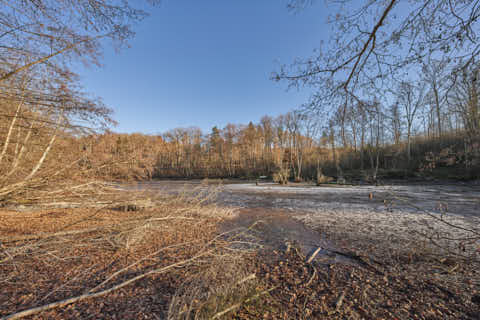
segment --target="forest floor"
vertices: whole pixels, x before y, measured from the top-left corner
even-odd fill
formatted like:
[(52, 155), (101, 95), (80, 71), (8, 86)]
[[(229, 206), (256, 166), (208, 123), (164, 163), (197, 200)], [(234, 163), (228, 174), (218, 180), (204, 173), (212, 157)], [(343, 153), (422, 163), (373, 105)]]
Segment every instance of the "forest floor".
[[(352, 187), (295, 185), (284, 187), (267, 184), (232, 184), (216, 189), (216, 199), (188, 200), (208, 187), (197, 184), (159, 182), (147, 185), (149, 190), (164, 189), (173, 196), (155, 208), (131, 211), (91, 208), (37, 209), (30, 212), (2, 211), (0, 217), (0, 318), (26, 310), (31, 314), (16, 314), (34, 319), (256, 319), (480, 319), (480, 253), (478, 241), (452, 241), (447, 239), (468, 237), (479, 228), (480, 200), (478, 186), (425, 185), (377, 187), (368, 186)], [(177, 195), (192, 189), (198, 190), (187, 196)]]

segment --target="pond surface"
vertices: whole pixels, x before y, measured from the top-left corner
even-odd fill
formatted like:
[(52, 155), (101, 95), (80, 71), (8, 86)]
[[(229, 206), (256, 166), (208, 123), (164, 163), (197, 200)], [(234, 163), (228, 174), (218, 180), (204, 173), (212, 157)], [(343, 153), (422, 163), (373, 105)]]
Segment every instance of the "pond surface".
[(290, 242), (299, 248), (306, 257), (321, 248), (315, 259), (320, 263), (358, 263), (342, 255), (337, 248), (316, 230), (343, 225), (349, 234), (359, 233), (373, 239), (383, 239), (397, 238), (399, 245), (412, 241), (412, 234), (416, 232), (426, 233), (432, 230), (451, 236), (464, 237), (471, 235), (441, 222), (439, 218), (467, 229), (480, 231), (480, 186), (473, 184), (395, 184), (380, 186), (363, 185), (357, 186), (292, 184), (285, 186), (267, 182), (260, 183), (240, 181), (224, 181), (220, 184), (212, 182), (206, 183), (199, 180), (158, 180), (129, 185), (128, 189), (155, 191), (173, 194), (208, 192), (212, 189), (216, 196), (211, 200), (220, 206), (225, 206), (237, 209), (237, 216), (222, 227), (223, 231), (256, 225), (248, 232), (270, 250), (289, 247)]
[(227, 182), (220, 185), (202, 183), (202, 180), (194, 180), (182, 181), (161, 180), (157, 181), (141, 182), (128, 187), (139, 190), (156, 190), (171, 193), (198, 191), (218, 187), (218, 195), (215, 200), (218, 205), (240, 208), (250, 208), (281, 209), (293, 212), (310, 212), (321, 209), (348, 210), (396, 211), (415, 212), (448, 213), (468, 217), (480, 217), (480, 185), (459, 183), (453, 184), (401, 184), (378, 186), (362, 185), (364, 186), (336, 185), (315, 186), (304, 184), (293, 184), (286, 186), (265, 182), (259, 184), (242, 182)]

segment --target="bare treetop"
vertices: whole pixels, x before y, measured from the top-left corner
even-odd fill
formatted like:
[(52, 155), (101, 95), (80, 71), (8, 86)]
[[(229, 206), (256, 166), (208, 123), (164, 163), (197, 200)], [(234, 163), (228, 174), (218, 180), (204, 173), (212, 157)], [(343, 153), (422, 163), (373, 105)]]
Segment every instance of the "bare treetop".
[[(416, 0), (409, 1), (395, 0), (382, 1), (376, 0), (361, 1), (341, 0), (337, 1), (326, 1), (327, 5), (331, 6), (337, 10), (329, 19), (332, 30), (331, 38), (328, 44), (323, 44), (311, 57), (294, 61), (292, 65), (283, 67), (272, 76), (276, 80), (287, 80), (292, 86), (307, 85), (315, 87), (316, 92), (309, 106), (315, 109), (347, 103), (349, 99), (357, 102), (371, 100), (373, 96), (381, 99), (385, 88), (392, 88), (392, 82), (396, 83), (418, 78), (423, 64), (432, 59), (444, 59), (451, 72), (476, 64), (476, 57), (480, 52), (478, 40), (480, 5), (477, 1), (433, 0), (424, 1)], [(307, 8), (312, 1), (306, 0), (295, 0), (290, 3), (291, 8)]]
[(99, 64), (98, 56), (101, 56), (101, 49), (100, 39), (105, 38), (111, 39), (117, 47), (123, 45), (134, 35), (131, 25), (147, 16), (146, 11), (133, 7), (128, 1), (114, 0), (103, 1), (91, 0), (47, 0), (9, 1), (1, 0), (0, 5), (0, 80), (4, 80), (21, 71), (40, 65), (62, 71), (66, 57), (74, 57), (79, 58), (84, 62)]

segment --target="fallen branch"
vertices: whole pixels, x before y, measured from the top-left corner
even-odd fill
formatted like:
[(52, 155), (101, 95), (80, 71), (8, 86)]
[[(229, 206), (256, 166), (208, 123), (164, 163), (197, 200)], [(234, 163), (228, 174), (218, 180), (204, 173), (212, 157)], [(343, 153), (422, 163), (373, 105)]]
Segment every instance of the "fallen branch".
[(88, 293), (78, 296), (55, 302), (42, 306), (29, 309), (2, 317), (0, 320), (20, 319), (24, 317), (29, 316), (45, 311), (61, 307), (81, 301), (92, 298), (103, 296), (114, 291), (122, 288), (128, 285), (151, 275), (156, 274), (162, 273), (176, 267), (184, 265), (195, 260), (212, 252), (213, 251), (207, 251), (199, 254), (191, 258), (172, 264), (168, 266), (152, 270), (143, 274), (139, 275), (112, 287), (95, 293)]
[(18, 237), (4, 238), (0, 239), (1, 242), (5, 243), (23, 241), (42, 239), (60, 236), (73, 235), (92, 232), (104, 229), (105, 228), (101, 228), (97, 227), (97, 228), (82, 229), (78, 230), (64, 231), (53, 233), (40, 233)]
[(105, 280), (94, 288), (90, 289), (87, 293), (91, 293), (97, 290), (103, 286), (111, 280), (116, 277), (120, 274), (137, 265), (143, 261), (144, 261), (156, 255), (165, 250), (182, 246), (184, 246), (191, 243), (192, 242), (188, 243), (182, 243), (164, 247), (147, 256), (140, 259), (124, 268), (121, 269), (111, 275)]

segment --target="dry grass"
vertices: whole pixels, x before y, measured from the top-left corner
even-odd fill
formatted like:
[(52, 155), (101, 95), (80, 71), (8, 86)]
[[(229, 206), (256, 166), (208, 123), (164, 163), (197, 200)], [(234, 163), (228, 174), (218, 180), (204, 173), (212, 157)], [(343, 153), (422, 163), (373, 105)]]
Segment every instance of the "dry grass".
[[(6, 319), (23, 317), (30, 313), (41, 318), (97, 318), (113, 312), (121, 317), (140, 316), (153, 319), (157, 317), (164, 318), (174, 310), (173, 303), (168, 312), (168, 303), (174, 294), (178, 302), (180, 296), (177, 287), (185, 287), (187, 282), (198, 283), (187, 278), (198, 279), (200, 273), (209, 279), (205, 284), (227, 274), (213, 271), (220, 263), (227, 268), (232, 267), (228, 277), (243, 277), (245, 271), (240, 269), (242, 256), (250, 251), (230, 248), (230, 242), (240, 230), (228, 234), (218, 235), (217, 223), (232, 216), (232, 211), (207, 204), (209, 197), (197, 192), (196, 196), (184, 195), (172, 197), (165, 196), (152, 207), (133, 211), (123, 211), (99, 208), (82, 208), (46, 209), (22, 213), (10, 211), (1, 212), (0, 280), (2, 287), (0, 295), (1, 315)], [(211, 299), (229, 291), (225, 276), (222, 284), (205, 296), (199, 293), (198, 298)], [(190, 294), (204, 290), (205, 286), (198, 285)], [(138, 305), (126, 303), (125, 299), (137, 301)]]
[(218, 314), (228, 313), (228, 309), (235, 305), (240, 304), (256, 293), (256, 288), (257, 280), (255, 274), (249, 274), (241, 255), (226, 255), (213, 258), (211, 265), (200, 273), (195, 274), (187, 278), (177, 290), (170, 304), (168, 319), (210, 319)]

